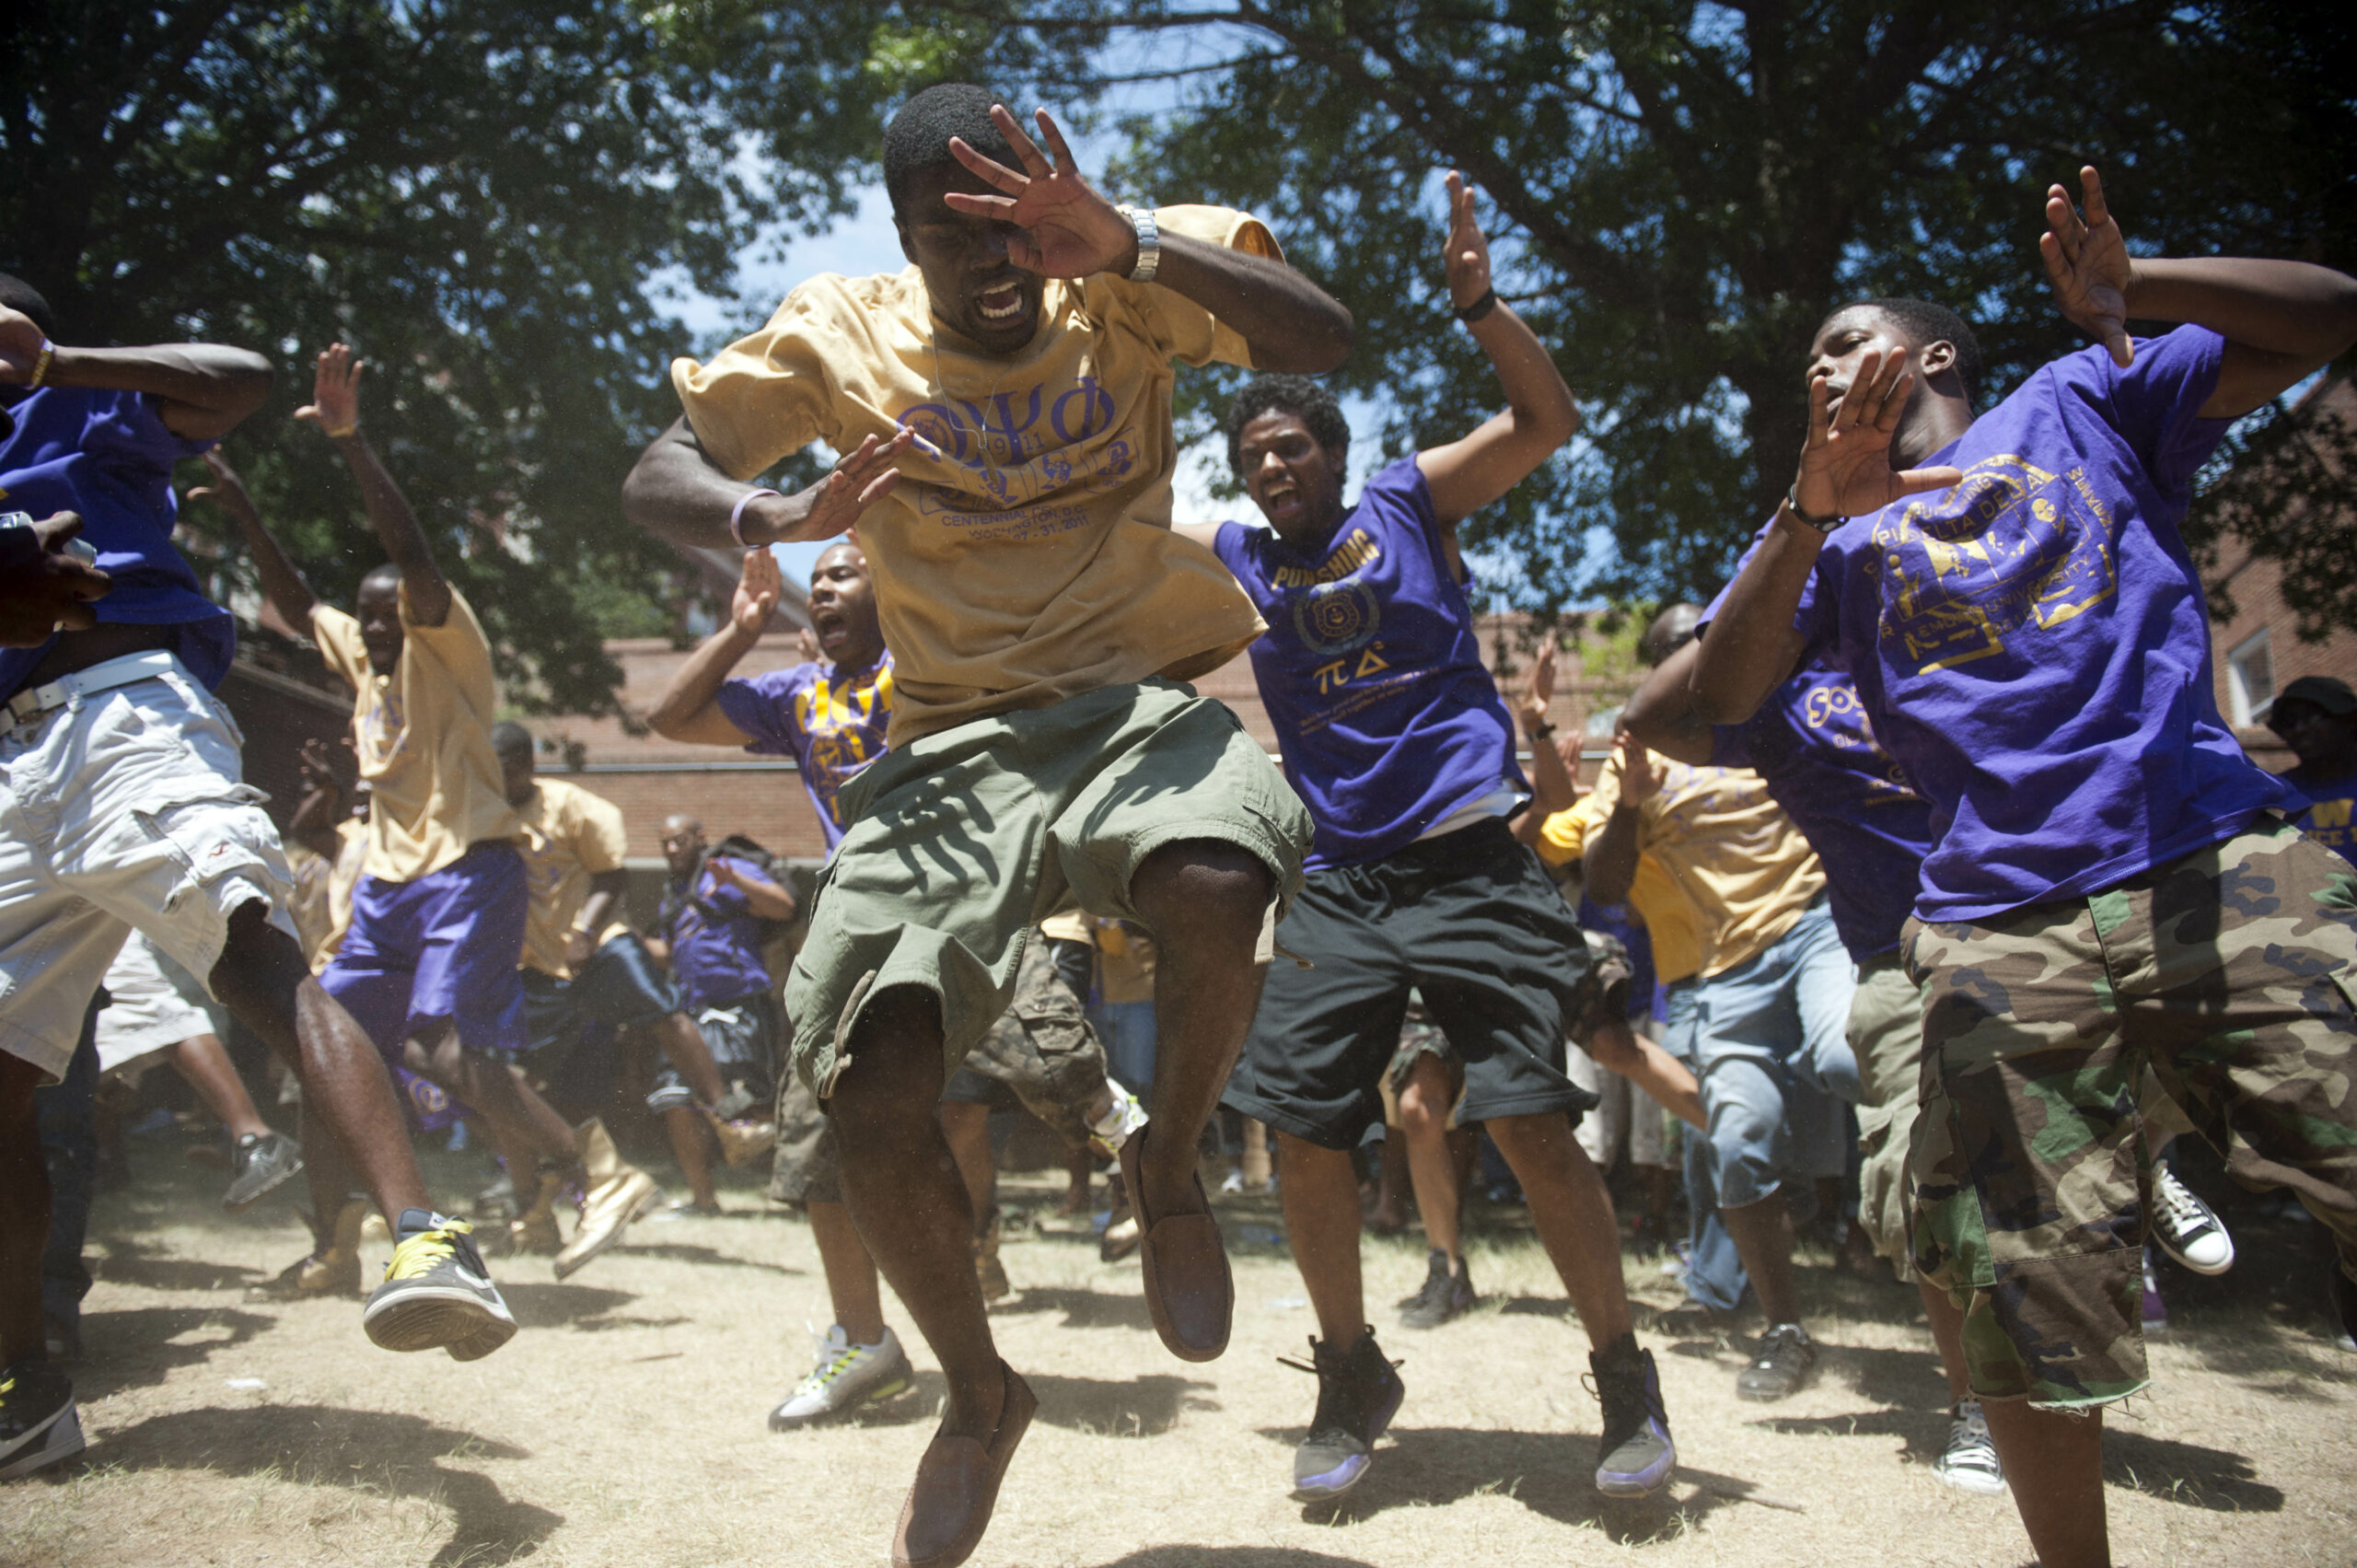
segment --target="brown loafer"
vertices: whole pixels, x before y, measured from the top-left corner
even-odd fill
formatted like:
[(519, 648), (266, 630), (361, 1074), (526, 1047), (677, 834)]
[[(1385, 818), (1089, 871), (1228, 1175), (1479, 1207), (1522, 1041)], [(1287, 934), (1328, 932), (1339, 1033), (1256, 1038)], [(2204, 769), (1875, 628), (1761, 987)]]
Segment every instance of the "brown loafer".
[(1037, 1409), (1037, 1399), (1020, 1376), (1002, 1362), (1005, 1395), (999, 1422), (988, 1447), (974, 1439), (936, 1434), (924, 1454), (895, 1533), (892, 1560), (897, 1568), (954, 1568), (970, 1556), (989, 1526), (1004, 1474)]
[(1127, 1140), (1120, 1152), (1120, 1166), (1132, 1208), (1144, 1240), (1140, 1249), (1144, 1292), (1152, 1322), (1167, 1349), (1182, 1360), (1201, 1363), (1216, 1359), (1225, 1352), (1229, 1336), (1234, 1292), (1221, 1231), (1208, 1206), (1199, 1176), (1195, 1178), (1196, 1195), (1205, 1207), (1202, 1213), (1154, 1218), (1145, 1209), (1141, 1174), (1143, 1144), (1155, 1129), (1152, 1125)]

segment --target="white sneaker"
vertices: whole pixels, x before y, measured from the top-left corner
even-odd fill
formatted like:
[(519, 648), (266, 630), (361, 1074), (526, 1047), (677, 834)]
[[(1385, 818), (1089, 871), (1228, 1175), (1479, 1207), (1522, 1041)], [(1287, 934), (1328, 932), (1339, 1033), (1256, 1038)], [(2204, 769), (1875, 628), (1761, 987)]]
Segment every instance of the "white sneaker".
[(2204, 1275), (2220, 1275), (2232, 1268), (2235, 1257), (2231, 1237), (2214, 1212), (2183, 1185), (2165, 1162), (2154, 1161), (2153, 1185), (2154, 1203), (2153, 1236), (2171, 1257), (2188, 1269)]
[(2003, 1495), (2008, 1486), (1979, 1400), (1964, 1399), (1954, 1407), (1954, 1418), (1946, 1448), (1931, 1467), (1935, 1479), (1953, 1488), (1983, 1495)]
[(813, 1369), (769, 1415), (772, 1431), (791, 1431), (844, 1413), (863, 1404), (892, 1398), (911, 1388), (911, 1367), (896, 1334), (887, 1327), (882, 1341), (875, 1345), (853, 1345), (842, 1326), (836, 1324), (819, 1342), (819, 1357)]

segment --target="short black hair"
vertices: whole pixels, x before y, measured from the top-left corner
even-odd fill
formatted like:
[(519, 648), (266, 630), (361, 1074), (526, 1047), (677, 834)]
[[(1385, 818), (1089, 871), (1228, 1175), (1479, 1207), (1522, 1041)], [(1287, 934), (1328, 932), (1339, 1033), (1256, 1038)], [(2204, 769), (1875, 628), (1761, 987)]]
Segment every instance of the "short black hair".
[(904, 220), (916, 182), (926, 174), (944, 168), (964, 171), (947, 145), (952, 136), (963, 139), (971, 148), (1009, 167), (1020, 167), (1013, 150), (990, 118), (990, 109), (1004, 99), (973, 84), (949, 83), (928, 87), (905, 102), (887, 125), (884, 145), (884, 180), (895, 218)]
[(1271, 412), (1294, 414), (1301, 419), (1314, 438), (1332, 453), (1348, 453), (1350, 428), (1337, 398), (1329, 388), (1311, 378), (1285, 373), (1256, 377), (1237, 394), (1223, 423), (1231, 470), (1241, 473), (1240, 433), (1252, 420)]
[(46, 337), (55, 341), (59, 334), (55, 316), (46, 298), (22, 278), (0, 271), (0, 305), (17, 311), (33, 320)]
[(528, 757), (533, 754), (535, 744), (530, 732), (521, 725), (511, 721), (500, 721), (491, 727), (490, 737), (494, 751), (504, 759), (519, 752)]
[(1871, 309), (1885, 315), (1899, 325), (1919, 346), (1942, 340), (1951, 343), (1956, 350), (1956, 367), (1968, 403), (1977, 404), (1983, 366), (1982, 352), (1968, 324), (1956, 311), (1933, 302), (1911, 297), (1875, 297), (1851, 301), (1827, 315), (1826, 320), (1851, 309)]

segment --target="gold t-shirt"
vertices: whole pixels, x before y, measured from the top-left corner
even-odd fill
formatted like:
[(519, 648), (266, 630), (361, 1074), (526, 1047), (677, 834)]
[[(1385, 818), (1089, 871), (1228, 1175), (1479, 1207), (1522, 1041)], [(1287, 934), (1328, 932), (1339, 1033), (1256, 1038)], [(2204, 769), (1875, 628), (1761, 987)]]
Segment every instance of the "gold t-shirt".
[[(1657, 980), (1666, 985), (1694, 977), (1702, 968), (1703, 947), (1696, 910), (1675, 878), (1653, 854), (1641, 851), (1628, 898), (1647, 929)], [(1598, 807), (1599, 796), (1592, 791), (1569, 808), (1548, 819), (1542, 827), (1538, 854), (1552, 868), (1583, 859), (1588, 841), (1601, 830), (1612, 808), (1608, 802)]]
[(350, 924), (353, 898), (366, 859), (367, 832), (364, 821), (348, 816), (335, 825), (339, 849), (332, 862), (289, 838), (284, 846), (296, 884), (289, 910), (312, 973), (321, 973), (335, 955)]
[[(676, 359), (671, 379), (699, 442), (727, 473), (747, 480), (819, 438), (841, 453), (908, 424), (942, 453), (906, 452), (899, 487), (858, 521), (899, 692), (888, 738), (893, 747), (985, 714), (1049, 704), (1083, 692), (1158, 675), (1184, 680), (1223, 664), (1264, 629), (1250, 602), (1213, 552), (1169, 530), (1177, 447), (1171, 426), (1172, 362), (1250, 364), (1243, 337), (1179, 293), (1105, 274), (1045, 283), (1040, 328), (1029, 346), (1007, 358), (981, 354), (934, 319), (920, 272), (857, 278), (825, 273), (795, 287), (764, 327), (703, 363)], [(1156, 213), (1163, 230), (1282, 261), (1275, 240), (1257, 219), (1227, 209), (1176, 205)]]
[[(1816, 854), (1753, 770), (1688, 765), (1656, 754), (1652, 759), (1661, 773), (1661, 786), (1639, 808), (1641, 852), (1656, 859), (1696, 910), (1704, 951), (1700, 972), (1707, 979), (1754, 958), (1781, 937), (1824, 892), (1826, 880)], [(1621, 783), (1618, 754), (1607, 763), (1593, 794), (1584, 801), (1598, 827), (1620, 801)]]
[[(565, 954), (566, 939), (590, 893), (593, 877), (621, 868), (627, 842), (623, 816), (619, 807), (563, 779), (540, 778), (532, 799), (518, 810), (524, 831), (518, 848), (526, 865), (531, 892), (521, 965), (560, 979), (572, 978)], [(611, 921), (598, 936), (600, 943), (621, 927)]]
[(449, 613), (441, 627), (420, 626), (412, 618), (404, 588), (400, 604), (406, 642), (396, 670), (389, 677), (372, 670), (356, 618), (323, 604), (313, 609), (312, 632), (328, 665), (356, 691), (354, 734), (361, 775), (373, 788), (366, 874), (396, 883), (417, 880), (455, 862), (476, 842), (515, 839), (521, 826), (504, 796), (502, 772), (489, 734), (496, 716), (496, 687), (487, 637), (465, 598), (453, 590)]

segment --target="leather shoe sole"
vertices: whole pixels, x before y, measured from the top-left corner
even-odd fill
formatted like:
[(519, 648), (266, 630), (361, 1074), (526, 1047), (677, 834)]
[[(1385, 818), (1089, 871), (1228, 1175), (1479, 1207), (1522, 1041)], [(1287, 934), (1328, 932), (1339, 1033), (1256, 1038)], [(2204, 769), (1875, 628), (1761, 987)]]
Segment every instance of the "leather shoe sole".
[(1217, 1359), (1226, 1349), (1232, 1317), (1234, 1288), (1221, 1233), (1198, 1177), (1194, 1179), (1197, 1199), (1204, 1204), (1203, 1213), (1153, 1218), (1145, 1209), (1141, 1171), (1144, 1144), (1154, 1129), (1151, 1125), (1144, 1132), (1130, 1137), (1120, 1155), (1127, 1191), (1143, 1237), (1140, 1249), (1144, 1292), (1152, 1322), (1166, 1347), (1181, 1360), (1198, 1363)]
[(1005, 1395), (999, 1422), (987, 1446), (973, 1438), (936, 1435), (923, 1455), (895, 1534), (892, 1560), (897, 1568), (952, 1568), (967, 1560), (986, 1532), (1005, 1470), (1037, 1409), (1037, 1400), (1026, 1382), (1002, 1362)]

